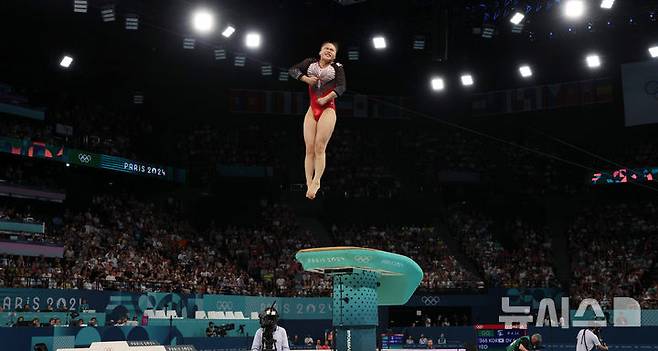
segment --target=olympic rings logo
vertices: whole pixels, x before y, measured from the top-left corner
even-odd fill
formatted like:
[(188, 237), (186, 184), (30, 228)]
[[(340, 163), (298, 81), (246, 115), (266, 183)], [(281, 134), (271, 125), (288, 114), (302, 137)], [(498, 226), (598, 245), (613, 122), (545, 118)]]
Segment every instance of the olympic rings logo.
[(229, 310), (227, 311), (229, 311), (233, 309), (233, 304), (231, 301), (227, 301), (223, 300), (225, 301), (218, 301), (216, 305), (217, 305), (218, 310), (223, 311)]
[(78, 159), (83, 163), (89, 163), (91, 160), (91, 155), (81, 153), (81, 154), (78, 155)]
[(433, 306), (438, 304), (440, 301), (440, 297), (438, 296), (423, 296), (421, 299), (421, 300), (425, 305), (429, 305)]
[(363, 263), (367, 263), (371, 261), (371, 257), (367, 256), (355, 256), (354, 259), (356, 262)]

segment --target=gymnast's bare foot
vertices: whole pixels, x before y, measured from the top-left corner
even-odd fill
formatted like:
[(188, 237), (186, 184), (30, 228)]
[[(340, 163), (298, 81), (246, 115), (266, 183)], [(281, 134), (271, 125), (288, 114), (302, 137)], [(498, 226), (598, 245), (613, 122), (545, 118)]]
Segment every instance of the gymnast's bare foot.
[(320, 188), (320, 181), (313, 181), (308, 188), (307, 195), (306, 193), (307, 198), (312, 199), (314, 199), (315, 198), (317, 193)]
[(305, 196), (310, 199), (311, 199), (310, 194), (311, 182), (307, 182), (307, 191)]

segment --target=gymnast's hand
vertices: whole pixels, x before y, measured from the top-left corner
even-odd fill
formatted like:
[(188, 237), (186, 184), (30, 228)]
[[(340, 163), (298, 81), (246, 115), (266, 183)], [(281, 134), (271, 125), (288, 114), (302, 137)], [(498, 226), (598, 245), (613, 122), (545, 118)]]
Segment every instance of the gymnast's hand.
[(311, 86), (317, 85), (318, 79), (318, 77), (314, 77), (304, 76), (300, 79), (306, 83)]
[(328, 102), (334, 98), (330, 96), (324, 96), (326, 97), (317, 98), (319, 99), (317, 101), (319, 105), (323, 106)]

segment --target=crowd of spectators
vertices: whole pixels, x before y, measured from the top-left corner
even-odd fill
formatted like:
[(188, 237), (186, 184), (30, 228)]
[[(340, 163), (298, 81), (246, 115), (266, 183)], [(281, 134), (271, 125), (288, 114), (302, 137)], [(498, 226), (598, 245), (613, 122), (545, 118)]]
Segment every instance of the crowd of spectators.
[(440, 289), (455, 288), (477, 287), (483, 285), (481, 278), (461, 265), (434, 227), (424, 226), (390, 226), (386, 227), (368, 226), (351, 226), (343, 227), (333, 226), (332, 233), (337, 245), (368, 247), (401, 254), (413, 258), (423, 269), (424, 275), (421, 285), (421, 289), (427, 291), (435, 291)]
[(232, 261), (238, 262), (242, 266), (246, 268), (250, 275), (262, 283), (263, 291), (281, 296), (328, 296), (331, 290), (331, 281), (318, 274), (314, 274), (303, 271), (301, 265), (294, 258), (295, 253), (300, 249), (318, 247), (318, 240), (310, 232), (300, 229), (295, 218), (294, 212), (288, 206), (277, 204), (270, 205), (263, 203), (260, 223), (250, 226), (230, 226), (222, 229), (214, 228), (211, 233), (216, 245), (223, 248)]
[[(319, 275), (304, 272), (293, 256), (300, 249), (320, 246), (318, 239), (299, 226), (293, 210), (283, 204), (262, 202), (260, 214), (252, 225), (219, 225), (200, 230), (185, 222), (177, 211), (123, 196), (98, 195), (85, 211), (65, 210), (59, 217), (47, 219), (53, 237), (65, 245), (64, 258), (53, 258), (0, 255), (0, 286), (8, 287), (105, 289), (288, 296), (329, 296), (332, 286), (331, 281)], [(547, 239), (545, 228), (517, 218), (504, 228), (513, 244), (499, 242), (493, 227), (494, 219), (472, 208), (457, 206), (450, 208), (445, 230), (429, 226), (383, 226), (334, 225), (331, 231), (331, 244), (376, 248), (413, 257), (425, 272), (420, 291), (437, 291), (441, 289), (483, 287), (561, 287), (556, 278), (551, 241)], [(650, 273), (654, 267), (656, 240), (652, 235), (656, 230), (654, 205), (649, 202), (635, 205), (623, 204), (583, 210), (577, 215), (568, 229), (571, 266), (571, 295), (575, 301), (587, 297), (595, 298), (604, 303), (616, 295), (638, 297), (643, 307), (656, 306), (657, 285)], [(35, 218), (29, 213), (2, 207), (0, 213), (4, 220)], [(451, 247), (445, 240), (454, 240)]]
[(577, 302), (585, 298), (594, 298), (610, 306), (614, 296), (628, 296), (639, 297), (643, 307), (658, 306), (655, 282), (645, 288), (647, 274), (654, 264), (658, 240), (655, 235), (658, 225), (655, 220), (658, 208), (651, 202), (642, 201), (638, 203), (622, 203), (592, 206), (582, 210), (576, 217), (568, 230), (572, 274), (571, 285), (571, 293)]
[(525, 287), (560, 287), (554, 272), (552, 252), (551, 248), (552, 244), (546, 233), (546, 229), (531, 225), (519, 218), (506, 228), (506, 235), (514, 238), (513, 245), (504, 246), (494, 235), (492, 218), (481, 212), (465, 206), (458, 205), (451, 207), (448, 222), (456, 239), (460, 244), (466, 256), (472, 258), (484, 276), (488, 286), (512, 288)]

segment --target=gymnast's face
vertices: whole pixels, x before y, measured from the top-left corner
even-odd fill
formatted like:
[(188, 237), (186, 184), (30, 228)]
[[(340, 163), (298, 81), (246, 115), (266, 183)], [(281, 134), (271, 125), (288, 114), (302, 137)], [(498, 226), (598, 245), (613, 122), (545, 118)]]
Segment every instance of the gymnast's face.
[(337, 51), (335, 46), (333, 44), (329, 43), (325, 43), (322, 47), (320, 53), (320, 58), (331, 62), (335, 60), (336, 54)]

